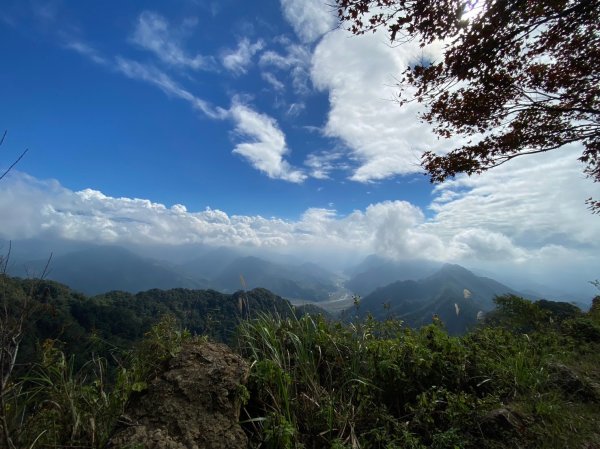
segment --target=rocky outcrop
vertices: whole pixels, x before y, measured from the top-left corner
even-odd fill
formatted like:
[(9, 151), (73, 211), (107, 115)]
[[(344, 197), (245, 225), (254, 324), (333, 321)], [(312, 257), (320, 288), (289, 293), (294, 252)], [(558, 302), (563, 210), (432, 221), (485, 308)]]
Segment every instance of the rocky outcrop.
[(248, 374), (248, 366), (242, 358), (234, 353), (225, 345), (213, 343), (185, 345), (179, 354), (167, 363), (165, 371), (150, 384), (147, 390), (132, 398), (121, 424), (109, 443), (109, 448), (182, 449), (234, 449), (247, 447), (247, 438), (239, 424), (240, 399)]
[(548, 370), (550, 374), (550, 382), (555, 386), (561, 389), (565, 394), (582, 402), (600, 402), (600, 387), (589, 379), (579, 374), (573, 369), (561, 363), (552, 363), (548, 365)]

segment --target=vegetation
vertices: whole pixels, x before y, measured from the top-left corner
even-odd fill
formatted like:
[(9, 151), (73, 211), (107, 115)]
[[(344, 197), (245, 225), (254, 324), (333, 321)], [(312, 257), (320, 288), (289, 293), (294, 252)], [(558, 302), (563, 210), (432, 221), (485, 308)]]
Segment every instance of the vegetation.
[[(585, 166), (584, 173), (596, 182), (600, 181), (600, 75), (598, 63), (588, 63), (600, 59), (600, 2), (596, 0), (525, 1), (521, 0), (494, 1), (460, 0), (336, 0), (340, 19), (356, 35), (386, 27), (391, 43), (396, 44), (415, 39), (422, 47), (435, 41), (445, 44), (441, 59), (424, 58), (407, 68), (402, 77), (400, 104), (415, 100), (427, 106), (421, 118), (434, 125), (439, 137), (463, 136), (467, 142), (443, 156), (429, 151), (423, 155), (422, 164), (433, 182), (440, 182), (459, 173), (480, 173), (517, 157), (563, 148), (572, 143), (583, 145), (583, 152), (579, 159)], [(600, 212), (600, 201), (587, 200), (593, 211)]]
[[(103, 448), (133, 392), (144, 390), (166, 360), (178, 353), (184, 342), (202, 343), (206, 337), (196, 337), (184, 328), (195, 324), (195, 313), (209, 313), (224, 319), (230, 307), (239, 326), (235, 337), (216, 330), (219, 323), (195, 327), (216, 337), (227, 335), (233, 346), (250, 362), (251, 368), (241, 419), (253, 447), (274, 448), (585, 448), (600, 444), (600, 434), (596, 425), (600, 417), (600, 321), (597, 313), (600, 297), (595, 298), (591, 312), (585, 313), (568, 304), (543, 301), (533, 303), (511, 294), (496, 298), (497, 309), (477, 328), (462, 337), (450, 336), (439, 319), (419, 329), (411, 329), (398, 320), (377, 321), (370, 317), (346, 324), (315, 315), (294, 314), (279, 308), (266, 291), (249, 292), (246, 297), (205, 292), (201, 302), (196, 291), (196, 300), (208, 307), (210, 297), (219, 298), (221, 311), (190, 307), (192, 292), (183, 290), (143, 292), (140, 296), (114, 292), (94, 298), (85, 298), (56, 283), (42, 281), (27, 290), (30, 281), (2, 277), (2, 304), (20, 303), (26, 291), (34, 308), (28, 319), (36, 342), (21, 354), (19, 370), (10, 377), (10, 389), (3, 392), (2, 447), (53, 448), (60, 447)], [(68, 339), (77, 335), (83, 341), (78, 345)], [(259, 308), (261, 298), (268, 306)]]
[[(264, 289), (257, 289), (247, 292), (240, 291), (233, 294), (223, 294), (213, 290), (193, 290), (183, 289), (161, 290), (155, 289), (135, 294), (116, 291), (92, 297), (88, 297), (72, 290), (66, 286), (52, 281), (21, 279), (2, 276), (0, 280), (0, 303), (9, 305), (12, 310), (10, 316), (19, 317), (23, 305), (28, 301), (28, 309), (18, 363), (39, 359), (37, 344), (49, 338), (60, 340), (65, 351), (76, 356), (78, 360), (88, 360), (94, 353), (110, 359), (110, 351), (115, 348), (131, 348), (132, 344), (142, 339), (144, 335), (162, 316), (171, 315), (184, 327), (196, 335), (206, 335), (217, 341), (230, 342), (236, 327), (242, 318), (254, 317), (261, 312), (271, 312), (286, 316), (292, 311), (288, 302)], [(298, 313), (303, 313), (304, 308), (298, 308)]]
[[(252, 397), (247, 409), (247, 424), (257, 447), (280, 448), (316, 447), (321, 448), (508, 448), (576, 448), (600, 442), (597, 424), (600, 414), (600, 374), (598, 359), (600, 322), (583, 313), (566, 316), (515, 296), (497, 298), (498, 311), (490, 317), (490, 324), (462, 337), (449, 336), (440, 320), (414, 331), (395, 320), (379, 322), (369, 318), (348, 326), (309, 316), (298, 319), (266, 316), (242, 324), (239, 340), (242, 352), (254, 363), (249, 388)], [(531, 313), (522, 320), (524, 310)]]

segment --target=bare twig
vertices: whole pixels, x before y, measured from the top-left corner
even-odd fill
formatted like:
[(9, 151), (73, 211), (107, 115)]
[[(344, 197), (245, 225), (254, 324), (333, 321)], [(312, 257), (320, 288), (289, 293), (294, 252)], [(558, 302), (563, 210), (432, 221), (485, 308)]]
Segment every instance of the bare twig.
[[(21, 154), (5, 172), (0, 176), (0, 180), (2, 180), (13, 168), (25, 155), (28, 151), (28, 149), (25, 149)], [(7, 130), (5, 130), (1, 138), (0, 139), (0, 147), (4, 142), (5, 138), (7, 134)]]
[(2, 180), (12, 169), (24, 156), (28, 151), (28, 149), (26, 149), (16, 160), (0, 177), (0, 180)]

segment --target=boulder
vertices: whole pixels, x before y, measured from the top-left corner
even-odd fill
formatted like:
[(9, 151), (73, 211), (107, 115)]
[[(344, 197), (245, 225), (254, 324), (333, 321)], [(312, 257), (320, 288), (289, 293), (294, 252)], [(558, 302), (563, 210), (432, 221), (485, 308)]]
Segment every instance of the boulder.
[(195, 343), (184, 346), (179, 354), (166, 363), (165, 370), (151, 382), (146, 390), (132, 397), (125, 414), (109, 443), (108, 448), (183, 449), (234, 449), (247, 447), (247, 438), (239, 424), (239, 417), (242, 394), (249, 370), (245, 361), (223, 344), (211, 343)]

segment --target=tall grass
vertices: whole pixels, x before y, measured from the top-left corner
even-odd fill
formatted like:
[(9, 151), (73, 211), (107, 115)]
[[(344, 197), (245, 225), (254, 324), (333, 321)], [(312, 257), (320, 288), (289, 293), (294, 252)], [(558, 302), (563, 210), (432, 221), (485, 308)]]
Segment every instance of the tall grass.
[(148, 331), (144, 339), (132, 350), (117, 350), (113, 355), (112, 365), (104, 358), (93, 355), (90, 360), (82, 364), (77, 362), (74, 356), (68, 356), (60, 347), (60, 343), (54, 340), (46, 340), (41, 347), (41, 359), (19, 382), (19, 393), (11, 396), (8, 425), (18, 447), (33, 449), (62, 448), (100, 449), (105, 447), (119, 418), (124, 412), (130, 394), (134, 391), (143, 391), (160, 370), (162, 364), (179, 352), (183, 344), (192, 340), (192, 336), (186, 330), (181, 330), (172, 316), (166, 316)]
[(372, 319), (345, 325), (310, 316), (284, 318), (270, 315), (262, 315), (256, 319), (244, 322), (239, 329), (238, 343), (241, 351), (252, 363), (249, 387), (251, 398), (246, 407), (244, 421), (254, 447), (277, 448), (480, 448), (521, 447), (558, 448), (575, 447), (587, 438), (597, 438), (589, 421), (600, 417), (600, 408), (592, 405), (576, 411), (569, 396), (553, 383), (547, 367), (561, 347), (557, 340), (543, 335), (532, 337), (500, 328), (482, 328), (467, 336), (459, 338), (449, 336), (438, 321), (419, 330), (408, 329), (398, 321), (376, 322)]

